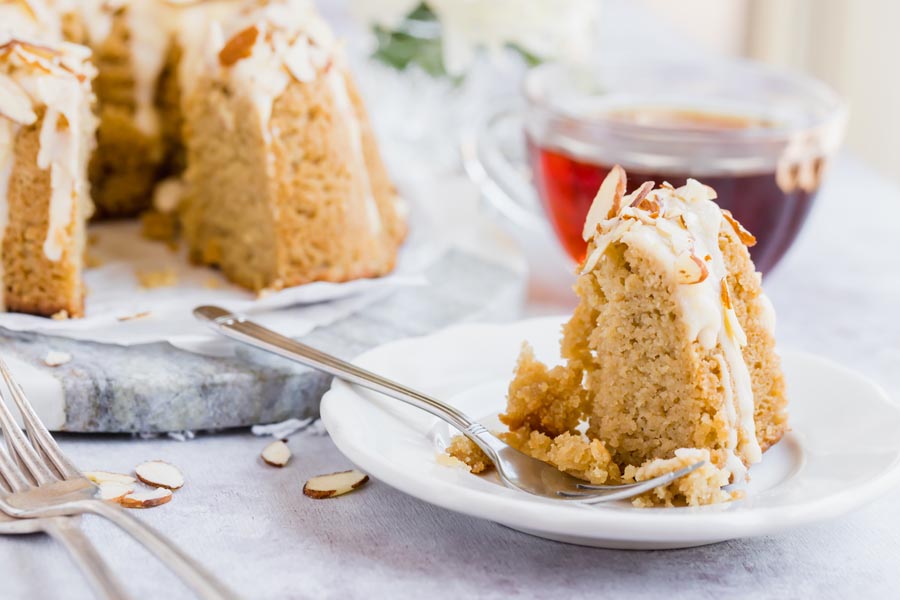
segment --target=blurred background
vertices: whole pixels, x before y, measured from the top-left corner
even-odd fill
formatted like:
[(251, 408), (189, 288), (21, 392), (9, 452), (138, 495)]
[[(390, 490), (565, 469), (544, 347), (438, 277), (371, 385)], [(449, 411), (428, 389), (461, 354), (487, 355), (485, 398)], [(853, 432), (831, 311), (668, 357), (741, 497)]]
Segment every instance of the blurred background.
[[(855, 155), (896, 181), (900, 181), (900, 112), (893, 109), (900, 104), (900, 77), (895, 76), (900, 49), (900, 37), (895, 34), (900, 18), (900, 3), (895, 0), (626, 0), (587, 0), (595, 5), (597, 17), (591, 52), (617, 50), (625, 46), (639, 53), (646, 37), (636, 38), (635, 33), (641, 30), (654, 36), (654, 52), (671, 45), (680, 52), (754, 59), (773, 65), (807, 73), (829, 84), (848, 102), (851, 110), (846, 146)], [(360, 40), (359, 28), (414, 8), (416, 0), (318, 0), (329, 19), (352, 40)], [(585, 3), (564, 1), (556, 14), (581, 12)], [(494, 0), (499, 13), (506, 9), (507, 0)], [(450, 0), (460, 5), (477, 4), (478, 0)], [(546, 2), (523, 0), (517, 3), (523, 7)]]
[[(897, 34), (897, 26), (900, 22), (900, 3), (895, 0), (687, 0), (633, 0), (634, 10), (645, 11), (704, 50), (727, 56), (744, 57), (808, 73), (830, 84), (850, 105), (846, 148), (895, 181), (900, 181), (900, 114), (895, 108), (900, 105), (900, 84), (897, 61), (900, 56), (900, 38)], [(618, 0), (610, 0), (607, 4), (618, 4)]]

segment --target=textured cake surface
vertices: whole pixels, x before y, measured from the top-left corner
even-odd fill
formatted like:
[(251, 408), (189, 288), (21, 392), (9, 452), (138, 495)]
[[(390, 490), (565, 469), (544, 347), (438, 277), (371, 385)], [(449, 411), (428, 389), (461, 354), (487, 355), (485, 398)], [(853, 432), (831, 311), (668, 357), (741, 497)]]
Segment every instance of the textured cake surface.
[(228, 278), (252, 289), (276, 289), (316, 280), (337, 281), (382, 275), (393, 269), (397, 249), (406, 232), (393, 191), (381, 161), (363, 107), (329, 33), (315, 15), (293, 12), (286, 18), (276, 2), (226, 22), (223, 36), (194, 48), (186, 60), (195, 68), (186, 87), (183, 105), (187, 154), (186, 192), (183, 208), (184, 233), (194, 260), (221, 267)]
[(580, 301), (571, 320), (563, 327), (561, 355), (565, 363), (551, 369), (537, 361), (526, 345), (509, 388), (507, 411), (500, 418), (511, 430), (503, 436), (515, 447), (597, 484), (645, 479), (684, 466), (690, 458), (704, 457), (710, 464), (689, 476), (638, 500), (639, 505), (718, 502), (732, 497), (720, 487), (747, 479), (747, 468), (761, 459), (761, 453), (779, 440), (787, 428), (786, 397), (774, 337), (774, 316), (746, 247), (754, 238), (714, 203), (715, 191), (693, 180), (681, 188), (644, 186), (630, 196), (624, 196), (625, 176), (619, 169), (602, 186), (585, 228), (589, 251), (574, 287)]

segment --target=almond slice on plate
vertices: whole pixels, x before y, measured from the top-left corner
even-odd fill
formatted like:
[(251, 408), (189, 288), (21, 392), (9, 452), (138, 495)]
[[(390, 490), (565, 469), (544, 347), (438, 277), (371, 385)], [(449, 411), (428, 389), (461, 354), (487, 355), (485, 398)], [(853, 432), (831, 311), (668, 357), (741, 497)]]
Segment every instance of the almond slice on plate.
[(265, 463), (274, 467), (283, 467), (291, 460), (292, 453), (285, 440), (278, 440), (271, 443), (265, 447), (261, 454), (261, 458)]
[(100, 484), (96, 497), (102, 500), (116, 502), (121, 502), (124, 497), (134, 492), (133, 486), (123, 483), (112, 481), (108, 481)]
[(89, 480), (99, 486), (108, 483), (117, 483), (117, 484), (129, 486), (137, 480), (129, 475), (104, 471), (87, 471), (82, 474)]
[(130, 508), (149, 508), (158, 506), (167, 503), (171, 500), (173, 493), (170, 489), (162, 488), (157, 489), (128, 494), (121, 498), (119, 502), (123, 507)]
[(140, 481), (150, 486), (172, 490), (180, 489), (185, 483), (183, 475), (178, 468), (171, 464), (163, 461), (156, 460), (143, 463), (135, 468), (135, 474)]
[(351, 492), (366, 483), (369, 479), (367, 475), (357, 470), (350, 470), (331, 474), (314, 477), (307, 481), (303, 489), (303, 493), (311, 498), (320, 499), (324, 499), (339, 496)]

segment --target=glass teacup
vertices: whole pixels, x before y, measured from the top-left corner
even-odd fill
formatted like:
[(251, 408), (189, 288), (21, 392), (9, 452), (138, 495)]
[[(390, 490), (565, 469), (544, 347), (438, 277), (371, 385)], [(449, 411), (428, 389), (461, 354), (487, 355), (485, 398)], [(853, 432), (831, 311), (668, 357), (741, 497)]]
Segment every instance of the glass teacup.
[[(759, 241), (750, 251), (759, 271), (766, 272), (773, 268), (793, 243), (807, 217), (827, 167), (842, 138), (846, 119), (845, 106), (829, 88), (811, 79), (744, 61), (683, 61), (612, 57), (583, 68), (548, 63), (529, 72), (525, 82), (525, 108), (518, 110), (504, 109), (492, 115), (464, 148), (468, 171), (487, 185), (486, 194), (502, 212), (526, 227), (539, 227), (540, 204), (563, 247), (576, 262), (582, 260), (586, 246), (581, 236), (584, 219), (601, 181), (612, 166), (620, 163), (628, 173), (629, 192), (647, 180), (679, 186), (692, 177), (715, 188), (720, 206), (730, 211)], [(530, 183), (522, 177), (523, 162), (530, 167)]]

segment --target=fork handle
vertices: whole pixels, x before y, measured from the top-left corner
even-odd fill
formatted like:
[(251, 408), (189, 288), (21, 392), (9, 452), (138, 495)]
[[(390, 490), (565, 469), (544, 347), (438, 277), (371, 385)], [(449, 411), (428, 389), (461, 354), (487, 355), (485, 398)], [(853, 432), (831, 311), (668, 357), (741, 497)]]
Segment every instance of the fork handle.
[(251, 321), (215, 306), (200, 306), (193, 311), (198, 319), (208, 322), (212, 327), (225, 336), (325, 372), (350, 382), (386, 395), (426, 411), (455, 427), (481, 445), (480, 441), (471, 435), (468, 429), (476, 423), (459, 410), (423, 393), (356, 366), (331, 355), (286, 337)]
[(74, 561), (81, 569), (94, 591), (97, 597), (106, 600), (123, 600), (131, 597), (121, 585), (89, 539), (84, 534), (72, 517), (53, 517), (47, 519), (45, 531), (65, 547)]
[(237, 600), (238, 597), (200, 564), (182, 551), (170, 541), (151, 527), (119, 507), (101, 500), (87, 500), (81, 505), (86, 511), (105, 518), (130, 535), (165, 564), (193, 590), (198, 597), (207, 600)]

